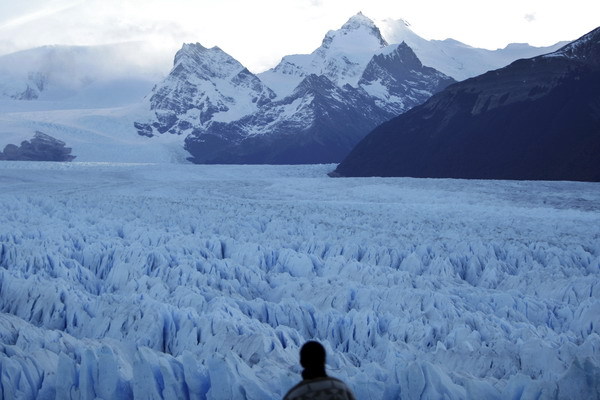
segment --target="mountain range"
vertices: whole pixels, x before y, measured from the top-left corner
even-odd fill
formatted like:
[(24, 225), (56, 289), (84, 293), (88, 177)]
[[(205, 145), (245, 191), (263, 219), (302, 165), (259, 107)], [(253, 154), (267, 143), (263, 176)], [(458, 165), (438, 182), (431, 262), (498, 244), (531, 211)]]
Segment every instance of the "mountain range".
[(319, 48), (310, 54), (287, 56), (274, 68), (259, 75), (254, 75), (233, 58), (217, 47), (208, 49), (199, 44), (186, 45), (176, 54), (174, 67), (168, 77), (155, 87), (150, 98), (150, 109), (156, 114), (152, 121), (135, 123), (140, 135), (149, 136), (165, 132), (186, 136), (185, 147), (192, 155), (189, 160), (198, 163), (230, 163), (293, 164), (339, 162), (365, 134), (381, 123), (422, 102), (455, 80), (432, 68), (424, 66), (405, 43), (389, 45), (371, 20), (359, 13), (348, 20), (339, 30), (328, 32)]
[(361, 141), (335, 171), (334, 176), (397, 176), (455, 178), (600, 181), (600, 70), (600, 27), (581, 38), (550, 54), (516, 61), (506, 67), (454, 84), (432, 97), (425, 103), (381, 125)]
[(217, 47), (206, 48), (199, 44), (186, 44), (177, 52), (171, 72), (167, 74), (161, 57), (152, 54), (153, 49), (145, 44), (133, 43), (91, 47), (51, 46), (0, 56), (0, 147), (29, 140), (37, 130), (64, 142), (73, 149), (78, 161), (185, 162), (185, 158), (198, 163), (301, 163), (338, 162), (371, 130), (381, 123), (421, 103), (455, 80), (478, 74), (482, 68), (499, 67), (521, 56), (546, 53), (549, 48), (535, 48), (525, 45), (511, 45), (496, 51), (477, 49), (452, 40), (438, 41), (421, 39), (403, 20), (374, 23), (359, 12), (339, 29), (326, 34), (321, 46), (310, 54), (285, 56), (273, 69), (255, 74)]

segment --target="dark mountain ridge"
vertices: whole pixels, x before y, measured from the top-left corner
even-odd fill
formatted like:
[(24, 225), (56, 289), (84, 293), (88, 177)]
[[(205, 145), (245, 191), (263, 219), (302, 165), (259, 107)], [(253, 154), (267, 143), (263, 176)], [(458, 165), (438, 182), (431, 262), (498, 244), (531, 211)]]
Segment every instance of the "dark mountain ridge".
[(399, 176), (449, 178), (600, 181), (600, 27), (551, 54), (516, 61), (506, 67), (451, 85), (422, 104), (378, 127), (363, 139), (334, 171), (336, 176)]

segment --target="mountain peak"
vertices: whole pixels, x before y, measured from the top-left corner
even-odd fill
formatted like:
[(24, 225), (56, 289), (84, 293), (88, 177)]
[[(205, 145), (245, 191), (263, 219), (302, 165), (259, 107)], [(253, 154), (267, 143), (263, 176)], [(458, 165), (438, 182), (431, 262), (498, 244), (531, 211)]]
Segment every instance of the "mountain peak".
[(204, 47), (201, 43), (195, 42), (197, 43), (184, 43), (179, 51), (177, 51), (175, 58), (175, 63), (177, 63), (178, 59), (187, 56), (195, 58), (201, 56), (209, 57), (209, 55), (216, 56), (231, 58), (233, 58), (226, 53), (220, 48), (218, 46), (214, 46), (210, 48)]
[(197, 76), (203, 76), (208, 79), (216, 77), (224, 78), (233, 76), (246, 68), (231, 56), (218, 47), (207, 48), (199, 43), (185, 43), (182, 47), (176, 54), (174, 60), (174, 69), (185, 70)]
[(326, 49), (339, 47), (340, 48), (369, 48), (373, 50), (389, 45), (382, 35), (379, 29), (373, 21), (360, 12), (353, 16), (338, 30), (328, 32), (323, 40), (322, 48)]
[(293, 94), (296, 96), (302, 96), (309, 92), (313, 92), (317, 91), (319, 92), (330, 91), (335, 90), (336, 86), (329, 78), (323, 75), (310, 74), (304, 78), (298, 86), (294, 89)]
[(195, 43), (184, 43), (181, 48), (181, 49), (176, 52), (174, 59), (174, 65), (178, 64), (181, 60), (187, 57), (194, 57), (206, 51), (208, 49), (203, 46), (199, 42)]
[(365, 16), (362, 12), (359, 12), (353, 16), (342, 26), (341, 30), (350, 30), (357, 29), (364, 26), (371, 28), (376, 28), (375, 23), (369, 18)]

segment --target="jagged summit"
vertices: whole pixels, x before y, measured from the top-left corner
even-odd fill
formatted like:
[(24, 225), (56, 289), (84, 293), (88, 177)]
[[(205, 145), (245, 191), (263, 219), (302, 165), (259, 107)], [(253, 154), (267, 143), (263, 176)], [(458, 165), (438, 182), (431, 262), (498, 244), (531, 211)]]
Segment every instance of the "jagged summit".
[(363, 12), (359, 12), (350, 18), (341, 28), (341, 30), (354, 30), (359, 29), (362, 27), (374, 28), (378, 29), (374, 22), (369, 18), (362, 13)]
[[(302, 78), (290, 94), (266, 104), (255, 112), (229, 124), (215, 123), (208, 125), (205, 130), (197, 129), (185, 140), (186, 148), (193, 156), (190, 160), (197, 163), (277, 163), (323, 163), (338, 162), (368, 132), (380, 123), (397, 115), (409, 108), (424, 101), (433, 94), (454, 81), (430, 67), (424, 67), (414, 53), (406, 44), (385, 46), (372, 54), (369, 61), (361, 70), (360, 65), (348, 63), (348, 57), (324, 59), (328, 61), (327, 67), (323, 71), (311, 72), (310, 67), (302, 71), (301, 57), (289, 57), (289, 61), (296, 61), (295, 67), (304, 74), (293, 75), (295, 79)], [(360, 73), (355, 86), (340, 79), (351, 77), (353, 73)], [(324, 60), (313, 53), (313, 61), (318, 62)], [(341, 70), (344, 74), (335, 74)]]
[(353, 16), (338, 30), (329, 31), (323, 40), (322, 47), (328, 49), (334, 47), (337, 43), (338, 47), (346, 48), (350, 45), (354, 48), (363, 47), (367, 47), (374, 50), (379, 47), (383, 47), (389, 45), (383, 37), (379, 29), (371, 19), (360, 12)]
[(176, 54), (174, 60), (174, 69), (185, 63), (186, 69), (194, 70), (194, 74), (198, 76), (216, 77), (223, 78), (234, 75), (245, 69), (245, 67), (235, 59), (218, 47), (207, 48), (199, 43), (185, 43), (182, 47)]
[(140, 135), (151, 136), (157, 133), (189, 134), (194, 129), (205, 128), (214, 121), (226, 122), (239, 119), (245, 115), (255, 112), (257, 108), (274, 98), (275, 94), (239, 62), (218, 47), (207, 48), (198, 43), (184, 44), (175, 57), (174, 66), (170, 74), (154, 88), (149, 98), (150, 108), (155, 114), (155, 118), (148, 122), (140, 121), (134, 124)]
[(388, 111), (392, 115), (397, 115), (416, 105), (421, 103), (434, 93), (453, 83), (453, 79), (432, 68), (423, 65), (414, 52), (406, 43), (387, 46), (378, 54), (374, 55), (364, 71), (358, 83), (360, 87), (372, 96), (380, 107)]
[(208, 49), (198, 42), (194, 43), (184, 43), (181, 48), (181, 49), (176, 52), (174, 59), (174, 65), (181, 61), (184, 57), (192, 57), (195, 53), (207, 51)]
[(335, 86), (332, 81), (323, 75), (310, 74), (306, 76), (294, 90), (293, 93), (294, 96), (301, 96), (306, 94), (312, 91), (317, 90), (323, 91), (324, 90), (334, 90)]
[(372, 20), (362, 14), (358, 13), (349, 19), (340, 29), (329, 31), (325, 36), (320, 47), (310, 54), (292, 55), (284, 57), (278, 65), (274, 68), (259, 74), (260, 79), (275, 91), (280, 98), (289, 95), (305, 76), (311, 74), (327, 76), (332, 82), (341, 87), (346, 84), (356, 86), (361, 74), (373, 55), (388, 45), (380, 31)]

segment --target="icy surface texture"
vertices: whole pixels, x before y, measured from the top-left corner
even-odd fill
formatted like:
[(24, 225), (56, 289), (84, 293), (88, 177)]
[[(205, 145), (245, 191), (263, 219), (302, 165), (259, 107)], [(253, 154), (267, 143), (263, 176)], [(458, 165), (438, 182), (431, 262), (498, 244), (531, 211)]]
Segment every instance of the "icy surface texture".
[(335, 166), (216, 166), (1, 162), (0, 171), (0, 399), (188, 399), (278, 399), (299, 380), (298, 349), (307, 339), (321, 340), (328, 352), (328, 372), (346, 381), (360, 399), (499, 399), (598, 398), (600, 377), (600, 185), (568, 183), (395, 179), (332, 179), (325, 176)]

